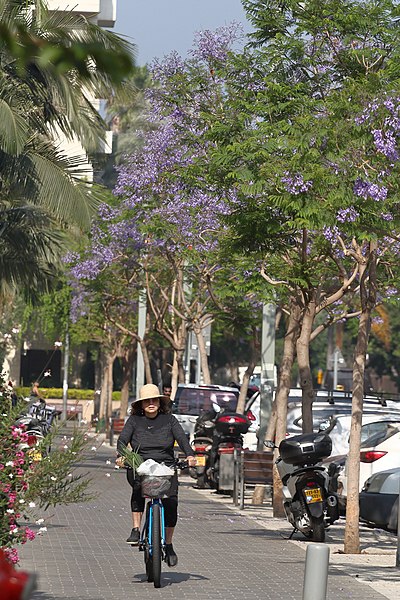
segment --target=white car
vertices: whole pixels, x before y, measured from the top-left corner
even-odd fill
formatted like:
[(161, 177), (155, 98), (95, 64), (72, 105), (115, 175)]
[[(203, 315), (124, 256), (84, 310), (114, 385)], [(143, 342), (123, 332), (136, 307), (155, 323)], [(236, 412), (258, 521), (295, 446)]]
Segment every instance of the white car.
[[(392, 417), (379, 420), (363, 425), (362, 430), (362, 439), (360, 453), (360, 471), (359, 488), (361, 492), (364, 485), (365, 481), (375, 473), (398, 467), (400, 463), (400, 418), (396, 419)], [(343, 505), (347, 496), (347, 459), (344, 464), (344, 468), (338, 477), (338, 493), (341, 497), (341, 504)]]
[[(326, 421), (321, 423), (319, 429), (329, 435), (332, 440), (332, 448), (331, 457), (347, 454), (349, 449), (349, 441), (351, 422), (351, 415), (346, 414), (342, 415), (333, 415)], [(396, 411), (385, 411), (386, 412), (367, 413), (362, 416), (361, 442), (363, 442), (375, 432), (376, 428), (375, 423), (379, 421), (396, 420), (400, 420), (400, 410)]]

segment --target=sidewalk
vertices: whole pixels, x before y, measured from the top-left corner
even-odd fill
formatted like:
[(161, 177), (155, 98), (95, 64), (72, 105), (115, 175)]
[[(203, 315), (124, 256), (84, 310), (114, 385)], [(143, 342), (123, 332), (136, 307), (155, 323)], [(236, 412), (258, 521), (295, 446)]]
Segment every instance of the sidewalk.
[[(381, 595), (374, 597), (384, 597), (390, 600), (398, 600), (400, 596), (400, 567), (396, 567), (397, 536), (384, 530), (369, 528), (360, 524), (360, 539), (361, 555), (344, 555), (345, 520), (342, 518), (328, 529), (326, 536), (326, 542), (330, 550), (330, 569), (339, 568), (358, 581), (368, 585)], [(291, 532), (291, 527), (285, 519), (273, 518), (271, 505), (267, 502), (261, 507), (253, 506), (251, 502), (251, 496), (247, 495), (244, 510), (239, 513), (257, 522), (259, 526), (277, 532), (283, 539), (288, 538)], [(220, 496), (205, 490), (198, 491), (217, 503), (222, 503), (238, 513), (238, 508), (233, 506), (231, 497), (225, 496)], [(309, 543), (302, 534), (296, 533), (290, 542), (300, 548), (305, 552)]]
[[(269, 517), (268, 508), (247, 508), (241, 512), (233, 507), (232, 499), (204, 490), (194, 490), (190, 479), (183, 478), (180, 490), (180, 516), (174, 542), (180, 560), (176, 569), (170, 569), (163, 563), (162, 587), (159, 591), (145, 580), (143, 554), (124, 543), (131, 527), (129, 502), (130, 490), (123, 470), (114, 470), (115, 449), (104, 444), (91, 452), (82, 466), (93, 477), (93, 487), (100, 495), (89, 503), (51, 509), (44, 515), (47, 531), (21, 549), (21, 568), (38, 572), (39, 586), (31, 600), (124, 600), (137, 597), (143, 599), (162, 598), (167, 600), (178, 597), (189, 600), (302, 600), (306, 542), (285, 540), (290, 531), (286, 521)], [(380, 556), (370, 555), (354, 558), (334, 553), (335, 544), (340, 545), (339, 532), (343, 526), (339, 525), (336, 532), (332, 526), (331, 555), (327, 600), (378, 600), (395, 597), (386, 590), (400, 585), (400, 574), (393, 566), (394, 556)], [(367, 581), (372, 572), (380, 580)]]

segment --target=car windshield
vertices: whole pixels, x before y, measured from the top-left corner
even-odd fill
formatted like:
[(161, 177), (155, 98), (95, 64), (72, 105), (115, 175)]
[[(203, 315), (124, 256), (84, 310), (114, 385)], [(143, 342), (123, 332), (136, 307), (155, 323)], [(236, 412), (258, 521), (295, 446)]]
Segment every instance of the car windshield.
[(201, 412), (211, 410), (213, 402), (217, 404), (222, 408), (235, 412), (237, 404), (237, 395), (233, 392), (218, 390), (188, 388), (184, 388), (175, 399), (173, 406), (173, 410), (174, 414), (191, 415), (199, 416)]
[(400, 422), (387, 422), (383, 421), (368, 424), (363, 426), (361, 432), (361, 448), (373, 447), (385, 441), (400, 431)]

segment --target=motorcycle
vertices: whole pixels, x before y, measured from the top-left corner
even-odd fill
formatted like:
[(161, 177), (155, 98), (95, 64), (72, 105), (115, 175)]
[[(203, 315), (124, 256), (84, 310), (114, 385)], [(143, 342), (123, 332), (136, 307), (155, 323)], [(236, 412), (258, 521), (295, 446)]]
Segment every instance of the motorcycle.
[(43, 443), (46, 437), (50, 433), (54, 420), (62, 413), (53, 407), (48, 407), (44, 401), (39, 402), (30, 403), (25, 414), (20, 415), (15, 424), (19, 427), (23, 427), (27, 435), (27, 442), (24, 446), (24, 449), (28, 449), (28, 453), (34, 461), (40, 461), (43, 457), (43, 453), (49, 453), (51, 449), (50, 444), (46, 449)]
[(202, 489), (211, 487), (211, 481), (209, 477), (209, 461), (214, 439), (215, 419), (217, 413), (213, 409), (209, 411), (203, 411), (197, 419), (194, 428), (194, 437), (191, 443), (196, 461), (196, 467), (190, 468), (189, 472), (192, 477), (197, 480), (196, 487)]
[[(278, 472), (283, 485), (283, 504), (288, 522), (294, 527), (289, 539), (299, 530), (305, 537), (316, 542), (325, 542), (325, 531), (327, 526), (334, 523), (339, 517), (338, 499), (336, 493), (330, 490), (330, 477), (327, 467), (317, 464), (331, 454), (332, 446), (331, 438), (327, 434), (321, 433), (311, 433), (298, 435), (282, 440), (278, 447), (279, 456), (275, 463)], [(265, 445), (270, 448), (276, 448), (274, 442), (266, 441)]]
[(220, 468), (222, 455), (233, 455), (235, 449), (241, 449), (243, 445), (243, 434), (247, 432), (251, 423), (245, 415), (224, 410), (217, 404), (213, 404), (212, 410), (204, 413), (198, 417), (195, 426), (194, 438), (192, 444), (197, 462), (195, 469), (190, 473), (197, 478), (197, 487), (210, 487), (219, 492), (225, 488), (221, 485)]

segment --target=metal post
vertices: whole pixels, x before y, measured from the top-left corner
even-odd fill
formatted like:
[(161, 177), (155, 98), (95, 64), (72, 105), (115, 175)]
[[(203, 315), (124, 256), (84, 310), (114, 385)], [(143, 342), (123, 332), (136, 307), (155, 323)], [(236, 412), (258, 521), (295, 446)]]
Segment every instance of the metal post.
[(69, 336), (68, 325), (67, 323), (65, 338), (64, 350), (63, 373), (63, 397), (62, 418), (65, 422), (67, 418), (67, 412), (68, 390), (68, 382), (69, 360)]
[(334, 352), (334, 356), (333, 383), (333, 389), (335, 390), (337, 389), (338, 381), (338, 368), (339, 354), (339, 350), (336, 346)]
[(307, 546), (304, 577), (303, 600), (326, 600), (329, 560), (329, 548), (327, 545), (317, 544), (310, 544)]
[[(139, 296), (138, 307), (138, 335), (142, 340), (145, 334), (146, 316), (146, 296), (144, 292), (141, 292)], [(137, 349), (137, 356), (136, 379), (136, 397), (138, 394), (140, 389), (144, 384), (144, 365), (143, 354), (139, 343)]]
[(399, 481), (399, 486), (398, 507), (398, 511), (397, 532), (397, 543), (396, 562), (396, 567), (400, 567), (400, 479)]
[(260, 397), (260, 427), (258, 435), (258, 449), (263, 450), (263, 442), (271, 413), (273, 397), (275, 373), (275, 317), (276, 309), (275, 304), (263, 304), (262, 326), (261, 347), (261, 374)]

